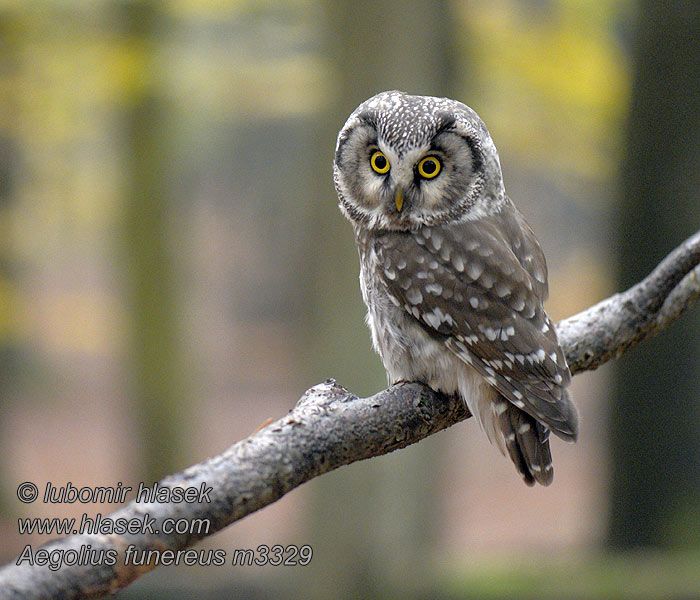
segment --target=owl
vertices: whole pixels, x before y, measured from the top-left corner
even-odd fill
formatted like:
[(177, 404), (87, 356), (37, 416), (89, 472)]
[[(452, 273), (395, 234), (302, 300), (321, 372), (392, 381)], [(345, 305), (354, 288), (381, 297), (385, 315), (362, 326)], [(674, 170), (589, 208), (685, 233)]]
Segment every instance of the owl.
[(579, 417), (567, 390), (571, 377), (554, 325), (542, 306), (548, 292), (546, 260), (533, 231), (505, 193), (498, 153), (483, 122), (471, 108), (452, 99), (409, 95), (395, 90), (378, 94), (362, 103), (350, 116), (338, 136), (334, 162), (334, 181), (341, 211), (352, 223), (360, 260), (360, 285), (374, 348), (379, 352), (390, 382), (419, 381), (440, 392), (460, 397), (492, 443), (510, 458), (527, 485), (549, 485), (554, 477), (548, 436), (550, 432), (567, 441), (576, 441)]

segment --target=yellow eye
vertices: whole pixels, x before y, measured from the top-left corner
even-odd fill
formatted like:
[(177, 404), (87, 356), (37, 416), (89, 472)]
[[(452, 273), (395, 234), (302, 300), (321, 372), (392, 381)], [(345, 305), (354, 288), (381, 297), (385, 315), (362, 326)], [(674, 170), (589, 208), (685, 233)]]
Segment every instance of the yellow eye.
[(381, 174), (386, 174), (390, 169), (390, 165), (388, 160), (384, 154), (378, 150), (371, 155), (370, 164), (372, 168), (376, 173)]
[(431, 179), (437, 176), (441, 169), (441, 164), (438, 158), (431, 156), (426, 156), (418, 164), (417, 170), (420, 176), (427, 179)]

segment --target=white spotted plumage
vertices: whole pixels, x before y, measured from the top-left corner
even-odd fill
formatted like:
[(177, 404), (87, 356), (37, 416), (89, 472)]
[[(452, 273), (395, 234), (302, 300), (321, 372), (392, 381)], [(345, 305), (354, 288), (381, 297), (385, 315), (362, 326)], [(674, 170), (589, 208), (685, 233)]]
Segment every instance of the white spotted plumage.
[[(569, 441), (577, 436), (577, 414), (566, 389), (571, 377), (555, 331), (542, 305), (547, 293), (547, 272), (544, 257), (533, 232), (505, 194), (497, 151), (483, 123), (471, 109), (453, 100), (384, 92), (359, 105), (339, 134), (334, 166), (334, 178), (342, 212), (353, 224), (360, 257), (360, 280), (374, 347), (379, 352), (391, 382), (417, 379), (442, 392), (461, 396), (491, 441), (509, 456), (527, 483), (550, 484), (553, 474), (548, 437), (549, 430)], [(428, 159), (430, 172), (421, 171), (419, 164)], [(379, 169), (371, 163), (379, 155)]]

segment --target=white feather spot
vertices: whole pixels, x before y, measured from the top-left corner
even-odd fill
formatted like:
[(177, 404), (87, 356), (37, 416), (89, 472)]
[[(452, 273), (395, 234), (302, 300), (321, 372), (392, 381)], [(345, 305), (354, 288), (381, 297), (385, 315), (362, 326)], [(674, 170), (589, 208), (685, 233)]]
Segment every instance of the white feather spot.
[(506, 331), (508, 336), (512, 336), (515, 334), (515, 330), (513, 326), (509, 326), (504, 330)]
[(467, 265), (466, 272), (469, 277), (473, 280), (477, 280), (480, 277), (484, 270), (484, 265), (477, 261), (472, 261)]
[(410, 303), (415, 305), (421, 303), (423, 300), (423, 296), (420, 290), (415, 287), (411, 287), (413, 288), (408, 289), (406, 293), (406, 298)]
[(529, 467), (533, 472), (537, 473), (541, 472), (541, 466), (537, 464), (533, 464), (529, 465)]
[(498, 335), (495, 329), (491, 327), (485, 327), (487, 328), (482, 328), (482, 331), (488, 340), (493, 341), (495, 341)]
[(438, 329), (441, 324), (441, 321), (438, 315), (434, 312), (427, 312), (429, 313), (424, 313), (423, 318), (429, 325), (435, 329)]
[(508, 406), (509, 405), (505, 402), (500, 402), (493, 405), (493, 409), (496, 414), (500, 416), (501, 415), (507, 410)]
[(519, 312), (524, 308), (525, 304), (524, 300), (522, 298), (516, 297), (518, 298), (513, 298), (511, 302), (511, 306), (515, 311)]
[(432, 236), (432, 245), (435, 251), (439, 251), (442, 246), (443, 241), (442, 236), (436, 233), (436, 234)]
[(452, 262), (455, 268), (458, 272), (463, 272), (464, 270), (464, 260), (461, 256), (457, 255), (452, 257)]
[(558, 373), (554, 376), (554, 380), (556, 384), (561, 384), (563, 380), (562, 376)]
[(421, 279), (427, 279), (428, 276), (427, 272), (423, 271), (418, 271), (416, 274), (416, 278)]
[(403, 258), (400, 259), (400, 260), (396, 262), (396, 267), (400, 270), (406, 269), (405, 268), (407, 264), (405, 259)]
[(552, 362), (557, 363), (557, 356), (555, 352), (552, 352), (549, 356)]
[(523, 399), (523, 396), (521, 392), (517, 390), (513, 390), (513, 395), (516, 399), (521, 400)]
[(518, 432), (519, 434), (523, 434), (529, 431), (530, 431), (531, 427), (529, 423), (524, 423), (519, 427)]
[(470, 297), (469, 302), (471, 306), (475, 309), (478, 308), (479, 302), (478, 298), (476, 297)]
[(396, 271), (393, 271), (395, 270), (388, 268), (384, 268), (384, 272), (387, 278), (392, 281), (396, 279), (397, 275)]
[(533, 318), (535, 314), (535, 307), (534, 300), (533, 302), (529, 302), (528, 305), (525, 310), (521, 311), (523, 316), (524, 317), (528, 319)]
[(434, 260), (431, 260), (429, 264), (429, 268), (433, 270), (437, 269), (438, 267), (438, 262)]
[(479, 279), (480, 283), (486, 288), (489, 289), (494, 285), (495, 281), (495, 277), (490, 273), (484, 272)]
[(493, 251), (490, 247), (486, 246), (487, 247), (480, 247), (478, 251), (478, 254), (483, 257), (487, 257), (492, 255)]
[(439, 308), (435, 308), (432, 312), (425, 313), (423, 317), (426, 322), (434, 328), (437, 329), (443, 324), (447, 324), (453, 327), (456, 323), (449, 314), (445, 313)]
[(546, 354), (544, 350), (542, 349), (538, 349), (535, 354), (536, 358), (537, 358), (538, 362), (540, 362), (544, 361)]
[(506, 442), (510, 444), (514, 442), (515, 440), (515, 434), (513, 433), (511, 433), (506, 436), (505, 437)]
[(520, 400), (513, 400), (512, 403), (517, 407), (522, 409), (523, 407), (524, 409), (524, 403)]
[(485, 376), (485, 380), (486, 382), (493, 386), (496, 386), (496, 382), (495, 378), (491, 376), (487, 376), (486, 378)]
[(445, 261), (449, 261), (451, 256), (451, 252), (448, 246), (443, 246), (440, 252), (440, 257)]
[(501, 271), (504, 275), (508, 276), (513, 274), (515, 270), (514, 264), (506, 262), (499, 265)]
[(503, 282), (497, 282), (495, 290), (497, 295), (502, 298), (510, 294), (511, 290), (511, 289), (508, 285)]
[(456, 324), (455, 320), (453, 319), (451, 315), (443, 312), (438, 308), (434, 310), (439, 313), (441, 317), (442, 320), (452, 326), (455, 326)]
[(442, 286), (438, 283), (428, 283), (425, 287), (425, 291), (432, 294), (437, 295), (441, 295), (443, 290)]
[(549, 321), (547, 320), (545, 320), (541, 330), (542, 333), (547, 333), (547, 332), (550, 328)]

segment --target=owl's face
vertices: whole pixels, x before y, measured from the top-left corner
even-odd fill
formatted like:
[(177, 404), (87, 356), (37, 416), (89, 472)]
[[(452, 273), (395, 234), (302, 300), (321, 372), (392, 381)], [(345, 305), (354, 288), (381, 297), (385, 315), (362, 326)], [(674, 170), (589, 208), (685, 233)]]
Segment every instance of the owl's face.
[(497, 211), (505, 196), (497, 151), (483, 122), (469, 107), (450, 99), (408, 95), (402, 92), (393, 91), (379, 94), (362, 103), (351, 115), (339, 134), (334, 163), (334, 179), (342, 211), (356, 226), (378, 231), (387, 230), (399, 231), (467, 219), (475, 219)]

